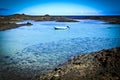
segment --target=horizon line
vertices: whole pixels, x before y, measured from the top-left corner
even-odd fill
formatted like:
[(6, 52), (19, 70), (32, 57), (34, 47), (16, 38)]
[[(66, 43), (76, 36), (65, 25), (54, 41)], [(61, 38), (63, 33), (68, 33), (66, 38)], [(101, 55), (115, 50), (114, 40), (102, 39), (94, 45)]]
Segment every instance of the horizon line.
[(17, 14), (22, 15), (22, 14), (26, 15), (35, 16), (43, 16), (47, 15), (52, 16), (120, 16), (120, 14), (95, 14), (89, 15), (91, 14), (85, 15), (80, 15), (82, 14), (78, 15), (74, 14), (76, 15), (52, 15), (48, 14), (40, 15), (42, 14), (38, 15), (30, 14), (20, 13), (16, 13), (14, 14), (0, 14), (0, 16), (9, 16)]

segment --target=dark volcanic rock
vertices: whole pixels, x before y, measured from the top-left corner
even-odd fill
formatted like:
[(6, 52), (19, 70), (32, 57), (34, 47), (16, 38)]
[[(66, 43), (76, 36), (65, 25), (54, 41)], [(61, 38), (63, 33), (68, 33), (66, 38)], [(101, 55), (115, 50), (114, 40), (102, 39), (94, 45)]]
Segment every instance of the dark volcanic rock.
[(120, 80), (120, 48), (113, 48), (115, 49), (103, 50), (95, 53), (87, 54), (82, 54), (77, 56), (70, 60), (65, 64), (64, 65), (54, 69), (54, 70), (46, 72), (46, 73), (39, 75), (41, 76), (36, 76), (36, 77), (32, 79), (35, 80)]

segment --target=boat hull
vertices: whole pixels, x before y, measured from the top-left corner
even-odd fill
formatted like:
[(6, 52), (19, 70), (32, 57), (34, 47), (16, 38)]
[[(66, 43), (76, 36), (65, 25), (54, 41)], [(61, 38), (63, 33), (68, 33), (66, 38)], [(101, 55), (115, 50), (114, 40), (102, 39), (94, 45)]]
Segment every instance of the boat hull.
[(54, 27), (55, 30), (63, 30), (68, 29), (68, 27)]

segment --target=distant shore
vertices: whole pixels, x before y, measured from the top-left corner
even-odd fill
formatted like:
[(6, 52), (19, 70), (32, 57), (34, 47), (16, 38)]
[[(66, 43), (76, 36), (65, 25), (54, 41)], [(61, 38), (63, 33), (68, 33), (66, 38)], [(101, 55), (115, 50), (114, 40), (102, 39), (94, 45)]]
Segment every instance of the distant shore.
[(120, 78), (120, 47), (116, 48), (106, 50), (102, 50), (98, 52), (87, 54), (81, 54), (77, 56), (76, 56), (72, 59), (68, 60), (68, 62), (64, 64), (63, 65), (58, 67), (53, 70), (46, 72), (33, 78), (32, 80), (119, 80)]
[(109, 23), (110, 24), (120, 24), (120, 16), (88, 16), (85, 18), (96, 20), (101, 20)]
[[(29, 26), (33, 24), (31, 23), (27, 22), (29, 23), (20, 24), (16, 24), (16, 22), (19, 22), (23, 20), (27, 20), (42, 21), (49, 21), (64, 22), (79, 22), (73, 18), (69, 18), (64, 16), (52, 16), (48, 15), (40, 16), (33, 16), (22, 14), (13, 14), (15, 15), (5, 16), (0, 16), (0, 31), (6, 30), (19, 27), (24, 26)], [(119, 21), (120, 17), (120, 16), (88, 16), (84, 18), (83, 18), (82, 17), (77, 19), (88, 19), (98, 20), (102, 20), (108, 22), (110, 24), (120, 24), (120, 19)]]
[(47, 15), (41, 16), (33, 16), (22, 14), (13, 14), (15, 15), (5, 16), (0, 16), (0, 31), (5, 30), (6, 30), (19, 27), (24, 26), (28, 26), (32, 25), (32, 23), (28, 23), (30, 22), (23, 24), (16, 24), (16, 22), (19, 22), (24, 20), (28, 20), (41, 21), (49, 21), (64, 22), (79, 22), (73, 19), (70, 19), (65, 17), (59, 16), (51, 16)]

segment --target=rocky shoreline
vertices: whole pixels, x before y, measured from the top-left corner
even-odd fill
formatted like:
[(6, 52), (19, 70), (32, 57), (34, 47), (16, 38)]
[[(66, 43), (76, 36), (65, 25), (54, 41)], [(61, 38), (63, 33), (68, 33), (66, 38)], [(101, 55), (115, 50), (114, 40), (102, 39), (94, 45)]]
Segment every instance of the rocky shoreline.
[[(34, 16), (22, 14), (13, 14), (15, 15), (4, 16), (0, 16), (0, 31), (6, 30), (19, 27), (24, 26), (28, 26), (33, 25), (31, 23), (27, 24), (29, 23), (21, 24), (16, 24), (16, 22), (19, 22), (24, 20), (28, 20), (41, 21), (49, 21), (64, 22), (79, 22), (77, 20), (63, 16), (51, 16), (47, 14), (42, 16)], [(91, 19), (98, 20), (102, 20), (109, 23), (110, 24), (120, 24), (120, 16), (88, 16), (85, 18), (77, 18), (80, 19)]]
[(49, 21), (64, 22), (78, 22), (78, 21), (64, 17), (60, 16), (51, 16), (47, 15), (41, 16), (33, 16), (22, 14), (13, 14), (15, 15), (5, 16), (0, 16), (0, 31), (6, 30), (19, 27), (24, 26), (28, 26), (32, 25), (32, 23), (28, 23), (30, 22), (23, 24), (16, 24), (16, 22), (19, 22), (24, 20), (28, 20), (41, 21)]
[(33, 80), (119, 80), (120, 78), (120, 47), (111, 49), (105, 50), (103, 50), (98, 52), (87, 54), (81, 54), (77, 56), (76, 56), (72, 59), (68, 60), (68, 62), (64, 64), (63, 65), (58, 67), (53, 70), (48, 71), (37, 76), (32, 79)]

